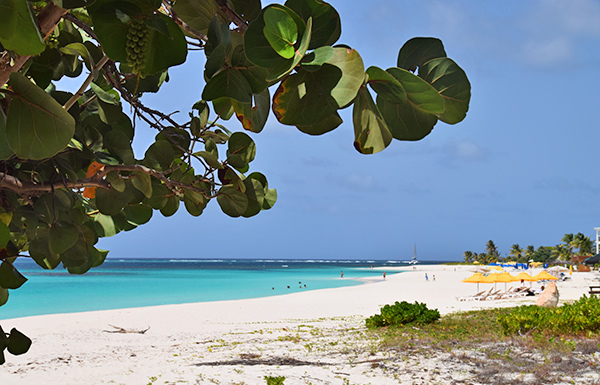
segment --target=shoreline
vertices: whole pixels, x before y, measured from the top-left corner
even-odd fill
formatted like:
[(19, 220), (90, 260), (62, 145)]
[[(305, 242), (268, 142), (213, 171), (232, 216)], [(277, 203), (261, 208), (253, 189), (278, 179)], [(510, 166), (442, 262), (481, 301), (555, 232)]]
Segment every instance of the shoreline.
[[(36, 316), (3, 320), (1, 324), (5, 331), (15, 327), (34, 340), (30, 351), (22, 356), (7, 355), (5, 364), (0, 372), (0, 382), (15, 384), (43, 383), (48, 384), (108, 383), (147, 384), (151, 378), (160, 378), (159, 383), (192, 383), (202, 376), (212, 376), (226, 382), (236, 378), (246, 384), (265, 384), (263, 376), (280, 373), (290, 379), (307, 371), (302, 365), (269, 364), (260, 365), (242, 358), (254, 356), (293, 360), (304, 358), (304, 353), (294, 352), (296, 336), (307, 332), (307, 345), (319, 343), (319, 330), (344, 339), (344, 334), (364, 331), (364, 319), (379, 312), (381, 306), (399, 301), (426, 303), (429, 308), (436, 308), (443, 314), (482, 308), (511, 306), (534, 303), (537, 297), (490, 301), (457, 301), (456, 297), (474, 294), (477, 285), (460, 282), (473, 273), (468, 270), (474, 266), (456, 265), (419, 265), (399, 268), (382, 268), (387, 274), (386, 279), (354, 286), (314, 290), (252, 299), (221, 301)], [(587, 293), (588, 286), (597, 282), (594, 273), (574, 273), (571, 280), (558, 283), (560, 302), (575, 300)], [(133, 331), (149, 330), (144, 333), (115, 333), (111, 325)], [(481, 284), (481, 290), (490, 288), (494, 284)], [(377, 378), (377, 383), (387, 384), (386, 380)], [(358, 372), (351, 379), (361, 378)], [(308, 349), (303, 344), (301, 352)], [(425, 281), (426, 272), (430, 281)]]

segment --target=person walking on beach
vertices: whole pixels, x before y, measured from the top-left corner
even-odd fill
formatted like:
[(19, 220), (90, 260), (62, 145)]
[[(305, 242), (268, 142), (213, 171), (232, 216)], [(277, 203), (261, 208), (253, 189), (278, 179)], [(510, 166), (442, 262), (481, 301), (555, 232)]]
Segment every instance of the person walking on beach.
[(428, 282), (429, 281), (427, 273), (425, 273), (425, 280)]
[(383, 280), (387, 279), (386, 278), (386, 272), (383, 272)]

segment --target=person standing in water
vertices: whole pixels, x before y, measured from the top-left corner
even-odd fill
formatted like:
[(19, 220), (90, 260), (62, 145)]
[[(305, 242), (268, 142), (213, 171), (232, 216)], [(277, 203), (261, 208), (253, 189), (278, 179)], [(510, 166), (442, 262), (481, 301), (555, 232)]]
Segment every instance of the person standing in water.
[(344, 276), (343, 270), (341, 273), (341, 278), (345, 277)]

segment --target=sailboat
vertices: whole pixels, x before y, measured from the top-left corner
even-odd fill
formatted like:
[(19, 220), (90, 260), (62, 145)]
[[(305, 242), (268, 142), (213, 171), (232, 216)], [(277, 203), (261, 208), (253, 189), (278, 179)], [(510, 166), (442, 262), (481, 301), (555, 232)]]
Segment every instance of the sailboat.
[(411, 260), (407, 261), (401, 261), (404, 263), (408, 263), (406, 264), (413, 265), (418, 264), (418, 262), (416, 254), (416, 243), (413, 248), (413, 252)]
[(409, 262), (409, 264), (413, 265), (418, 263), (418, 262), (416, 254), (416, 243), (413, 248), (413, 251), (412, 258)]

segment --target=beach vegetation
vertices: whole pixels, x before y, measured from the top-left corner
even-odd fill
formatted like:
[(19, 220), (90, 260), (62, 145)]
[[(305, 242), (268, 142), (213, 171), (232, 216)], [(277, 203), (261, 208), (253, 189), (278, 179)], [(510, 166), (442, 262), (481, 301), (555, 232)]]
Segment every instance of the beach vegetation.
[(541, 246), (537, 248), (531, 244), (524, 249), (518, 244), (513, 244), (510, 249), (506, 257), (502, 257), (501, 253), (493, 241), (489, 240), (485, 246), (485, 252), (479, 253), (471, 251), (465, 251), (463, 254), (463, 261), (468, 264), (476, 262), (480, 264), (488, 264), (496, 262), (510, 262), (527, 263), (531, 261), (535, 262), (550, 263), (556, 261), (570, 261), (574, 254), (583, 255), (593, 255), (592, 249), (594, 243), (589, 236), (586, 236), (582, 233), (567, 233), (561, 239), (561, 243), (554, 246)]
[(283, 376), (276, 376), (278, 377), (270, 376), (264, 376), (264, 378), (266, 382), (267, 385), (283, 385), (285, 380), (285, 377)]
[(598, 335), (600, 332), (600, 297), (593, 295), (589, 297), (584, 295), (578, 300), (572, 303), (567, 303), (560, 307), (550, 308), (541, 307), (534, 305), (527, 305), (514, 308), (510, 313), (499, 316), (498, 320), (505, 334), (525, 334), (535, 330), (540, 333), (552, 335)]
[(600, 337), (598, 333), (594, 334), (550, 331), (543, 331), (536, 329), (528, 333), (506, 334), (499, 319), (514, 312), (518, 308), (498, 308), (445, 314), (438, 322), (414, 327), (369, 329), (369, 333), (379, 339), (378, 352), (391, 352), (383, 362), (391, 368), (395, 367), (393, 360), (416, 360), (420, 357), (435, 356), (458, 371), (462, 370), (469, 373), (469, 378), (478, 383), (485, 384), (516, 384), (580, 382), (576, 380), (595, 372), (598, 363), (597, 355), (600, 351)]
[(436, 309), (428, 309), (426, 305), (427, 304), (416, 302), (412, 304), (405, 301), (400, 302), (396, 301), (393, 305), (385, 305), (381, 308), (380, 313), (366, 319), (366, 326), (369, 328), (377, 328), (389, 326), (418, 325), (423, 325), (435, 322), (440, 318), (440, 312)]
[[(99, 239), (134, 229), (150, 221), (156, 213), (169, 218), (182, 208), (196, 218), (214, 200), (224, 214), (231, 217), (252, 217), (275, 206), (278, 192), (269, 185), (267, 176), (251, 167), (258, 151), (252, 136), (262, 131), (271, 112), (280, 124), (296, 127), (302, 133), (318, 136), (342, 126), (340, 110), (351, 107), (354, 134), (348, 143), (363, 155), (382, 151), (394, 141), (416, 141), (428, 136), (439, 121), (452, 125), (465, 119), (470, 103), (470, 83), (463, 69), (447, 55), (441, 39), (425, 37), (412, 38), (399, 48), (397, 63), (384, 63), (388, 70), (364, 63), (358, 51), (338, 42), (341, 35), (341, 17), (331, 4), (314, 0), (292, 0), (263, 7), (260, 0), (237, 1), (215, 0), (121, 0), (24, 1), (0, 0), (2, 15), (0, 26), (0, 287), (0, 306), (8, 300), (9, 292), (27, 282), (14, 266), (18, 257), (32, 258), (42, 269), (66, 268), (71, 274), (82, 274), (102, 264), (109, 252), (96, 246)], [(156, 92), (173, 77), (172, 67), (189, 65), (187, 84), (199, 84), (199, 99), (179, 114), (148, 105), (144, 96)], [(133, 150), (134, 137), (143, 129), (155, 136), (138, 157)], [(205, 53), (198, 64), (188, 53), (199, 50)]]

